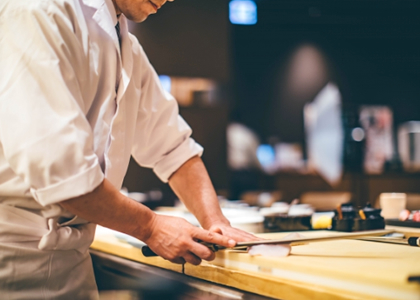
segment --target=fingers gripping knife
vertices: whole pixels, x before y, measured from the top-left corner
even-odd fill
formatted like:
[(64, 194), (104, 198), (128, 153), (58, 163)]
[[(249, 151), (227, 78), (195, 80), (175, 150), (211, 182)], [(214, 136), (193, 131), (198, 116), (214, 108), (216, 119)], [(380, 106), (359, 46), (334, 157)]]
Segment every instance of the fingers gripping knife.
[[(225, 247), (210, 243), (199, 241), (199, 243), (209, 248), (211, 251), (216, 252), (219, 250), (226, 249)], [(142, 250), (142, 254), (146, 257), (148, 257), (159, 256), (151, 250), (148, 246), (144, 246), (140, 249)], [(244, 246), (240, 247), (236, 246), (233, 248), (228, 248), (231, 249), (235, 249), (237, 250), (242, 249), (246, 249), (247, 247), (248, 246)]]
[[(328, 241), (332, 240), (345, 239), (354, 239), (361, 238), (369, 236), (382, 236), (394, 232), (390, 230), (371, 230), (373, 231), (368, 231), (349, 233), (330, 236), (307, 238), (288, 239), (272, 240), (262, 240), (247, 242), (238, 242), (233, 248), (228, 248), (214, 244), (205, 242), (200, 242), (214, 252), (227, 249), (232, 250), (242, 250), (248, 247), (256, 245), (269, 244), (289, 244), (293, 246), (314, 242)], [(142, 254), (146, 257), (158, 256), (147, 246), (142, 246)]]

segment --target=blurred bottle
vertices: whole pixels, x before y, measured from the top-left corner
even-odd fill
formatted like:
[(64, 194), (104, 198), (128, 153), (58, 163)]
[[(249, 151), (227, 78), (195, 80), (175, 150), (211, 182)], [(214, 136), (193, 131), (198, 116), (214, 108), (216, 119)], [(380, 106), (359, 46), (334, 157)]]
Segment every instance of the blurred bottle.
[(365, 143), (365, 132), (360, 123), (359, 118), (359, 110), (357, 106), (345, 104), (343, 107), (343, 111), (342, 115), (343, 121), (344, 134), (343, 163), (345, 171), (361, 172), (363, 168), (364, 153)]
[(365, 105), (360, 107), (360, 122), (363, 127), (365, 134), (364, 163), (364, 171), (368, 174), (380, 174), (391, 169), (390, 166), (395, 165), (393, 162), (396, 157), (395, 146), (393, 134), (393, 113), (391, 107), (380, 105)]

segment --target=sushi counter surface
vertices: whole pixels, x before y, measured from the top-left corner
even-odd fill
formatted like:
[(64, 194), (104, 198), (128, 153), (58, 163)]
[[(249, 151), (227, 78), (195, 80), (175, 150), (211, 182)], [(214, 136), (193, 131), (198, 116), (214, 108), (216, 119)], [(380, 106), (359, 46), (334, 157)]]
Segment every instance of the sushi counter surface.
[[(170, 270), (181, 274), (264, 296), (280, 299), (405, 299), (420, 300), (420, 248), (406, 245), (357, 240), (337, 240), (306, 244), (292, 247), (291, 255), (284, 257), (274, 257), (250, 256), (247, 252), (225, 250), (217, 252), (215, 261), (209, 262), (204, 262), (199, 266), (173, 264), (159, 257), (144, 257), (141, 252), (141, 242), (122, 234), (99, 227), (91, 249), (124, 258), (136, 262)], [(392, 227), (386, 227), (411, 236), (420, 236), (420, 229)], [(322, 231), (309, 231), (300, 233), (308, 237), (334, 235), (338, 232)], [(280, 239), (289, 233), (265, 233), (258, 236), (269, 239)], [(410, 281), (409, 277), (416, 279)]]

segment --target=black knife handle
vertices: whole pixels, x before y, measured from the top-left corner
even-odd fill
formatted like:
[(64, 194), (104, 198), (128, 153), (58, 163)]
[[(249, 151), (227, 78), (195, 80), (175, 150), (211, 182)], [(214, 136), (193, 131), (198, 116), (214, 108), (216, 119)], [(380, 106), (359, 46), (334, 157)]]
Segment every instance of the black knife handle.
[(159, 256), (151, 250), (148, 246), (144, 246), (141, 248), (142, 254), (146, 257), (152, 257)]
[(408, 238), (408, 244), (412, 246), (420, 246), (420, 237), (412, 237)]
[[(141, 248), (142, 254), (146, 257), (152, 257), (159, 256), (155, 253), (146, 245)], [(222, 248), (223, 250), (223, 247), (218, 246), (218, 245), (205, 242), (199, 241), (198, 242), (204, 245), (214, 252), (215, 252)]]

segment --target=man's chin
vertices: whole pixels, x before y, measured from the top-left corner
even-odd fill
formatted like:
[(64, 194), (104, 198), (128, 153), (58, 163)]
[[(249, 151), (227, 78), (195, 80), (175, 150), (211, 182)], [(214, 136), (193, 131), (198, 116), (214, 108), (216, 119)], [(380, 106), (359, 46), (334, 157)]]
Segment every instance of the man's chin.
[(133, 16), (135, 15), (130, 15), (124, 14), (127, 19), (136, 23), (140, 23), (144, 21), (148, 18), (148, 15), (142, 14), (143, 15), (139, 15)]

